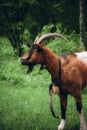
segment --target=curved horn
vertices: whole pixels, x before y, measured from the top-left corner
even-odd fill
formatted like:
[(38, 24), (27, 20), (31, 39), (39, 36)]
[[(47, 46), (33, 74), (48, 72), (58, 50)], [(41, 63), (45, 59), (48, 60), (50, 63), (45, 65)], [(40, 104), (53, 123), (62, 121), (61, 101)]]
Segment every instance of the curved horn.
[(37, 36), (34, 41), (34, 44), (36, 44), (36, 41), (40, 38)]
[(60, 34), (54, 33), (48, 33), (50, 34), (46, 34), (41, 37), (38, 39), (37, 40), (35, 44), (40, 44), (45, 40), (52, 37), (58, 37), (66, 41), (68, 41), (65, 37)]

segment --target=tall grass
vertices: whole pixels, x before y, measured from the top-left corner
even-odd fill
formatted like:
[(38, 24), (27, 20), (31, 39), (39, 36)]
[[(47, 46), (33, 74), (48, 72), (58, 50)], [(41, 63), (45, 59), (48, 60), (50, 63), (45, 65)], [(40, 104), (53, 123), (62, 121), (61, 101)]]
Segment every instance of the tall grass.
[[(48, 87), (51, 82), (50, 78), (51, 78), (49, 73), (45, 70), (39, 73), (39, 66), (35, 67), (34, 70), (31, 75), (26, 74), (27, 68), (27, 67), (22, 66), (20, 63), (20, 59), (14, 55), (13, 49), (11, 46), (10, 42), (5, 38), (0, 38), (0, 130), (57, 130), (57, 127), (60, 121), (61, 117), (60, 105), (58, 96), (54, 95), (53, 98), (53, 103), (56, 114), (59, 116), (59, 120), (53, 118), (50, 112), (49, 106)], [(78, 115), (76, 111), (75, 103), (73, 98), (69, 96), (68, 101), (67, 121), (66, 129), (64, 130), (78, 130), (79, 128), (79, 122)], [(83, 100), (83, 104), (86, 121), (87, 121), (87, 98), (86, 94), (82, 94)]]

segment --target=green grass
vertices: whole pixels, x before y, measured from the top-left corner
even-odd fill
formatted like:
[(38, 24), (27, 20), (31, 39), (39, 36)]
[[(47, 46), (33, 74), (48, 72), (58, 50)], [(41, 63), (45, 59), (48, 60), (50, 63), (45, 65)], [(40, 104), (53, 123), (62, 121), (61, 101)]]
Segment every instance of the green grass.
[[(49, 107), (49, 100), (48, 93), (49, 87), (48, 87), (51, 82), (51, 77), (49, 73), (45, 70), (43, 70), (40, 74), (39, 71), (39, 66), (35, 67), (34, 70), (31, 75), (27, 74), (26, 75), (27, 67), (22, 66), (20, 63), (20, 59), (14, 55), (14, 53), (9, 41), (5, 38), (0, 38), (0, 130), (57, 130), (57, 127), (60, 122), (61, 117), (60, 104), (58, 96), (56, 95), (53, 96), (53, 103), (56, 114), (59, 116), (59, 120), (56, 119), (51, 115)], [(75, 105), (74, 99), (70, 96), (68, 98), (67, 118), (66, 129), (64, 130), (78, 130), (79, 128), (79, 120)], [(82, 94), (84, 112), (86, 120), (87, 122), (87, 94)]]

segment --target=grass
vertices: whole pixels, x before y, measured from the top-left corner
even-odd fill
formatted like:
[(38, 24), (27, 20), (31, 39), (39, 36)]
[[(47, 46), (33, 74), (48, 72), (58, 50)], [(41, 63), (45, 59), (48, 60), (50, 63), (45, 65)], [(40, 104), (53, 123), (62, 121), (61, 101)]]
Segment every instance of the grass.
[[(48, 87), (51, 82), (49, 73), (45, 70), (40, 73), (39, 72), (39, 66), (35, 67), (35, 68), (31, 75), (27, 74), (26, 75), (27, 67), (22, 66), (20, 63), (20, 59), (14, 55), (14, 53), (9, 41), (5, 38), (0, 38), (0, 130), (57, 130), (57, 127), (60, 122), (61, 116), (60, 108), (60, 104), (58, 96), (54, 95), (53, 98), (53, 103), (56, 114), (59, 115), (59, 120), (53, 118), (50, 112), (49, 106)], [(75, 105), (74, 99), (70, 96), (68, 98), (67, 118), (67, 122), (65, 130), (79, 130), (79, 120)], [(87, 122), (87, 97), (86, 93), (82, 95), (84, 112), (86, 120)]]

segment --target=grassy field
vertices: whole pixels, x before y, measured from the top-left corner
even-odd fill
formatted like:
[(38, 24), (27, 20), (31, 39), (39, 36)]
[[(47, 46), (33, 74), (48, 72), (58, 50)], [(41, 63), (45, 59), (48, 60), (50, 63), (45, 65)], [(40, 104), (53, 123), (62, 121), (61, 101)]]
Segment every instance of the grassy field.
[[(60, 104), (58, 96), (56, 95), (53, 96), (53, 103), (56, 114), (59, 116), (59, 120), (56, 119), (51, 115), (49, 107), (49, 100), (48, 93), (49, 87), (48, 87), (51, 82), (49, 73), (45, 70), (44, 70), (39, 73), (39, 66), (35, 67), (31, 75), (27, 74), (26, 75), (27, 67), (22, 66), (20, 63), (20, 59), (14, 55), (14, 53), (9, 41), (5, 38), (0, 38), (0, 130), (57, 130), (57, 127), (60, 122), (61, 116), (60, 108)], [(78, 113), (77, 113), (75, 104), (74, 99), (70, 96), (69, 95), (68, 100), (67, 121), (65, 130), (79, 130), (79, 122)], [(86, 121), (87, 121), (87, 93), (83, 94), (82, 95), (84, 112)]]

